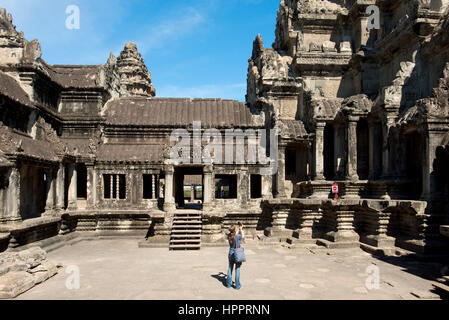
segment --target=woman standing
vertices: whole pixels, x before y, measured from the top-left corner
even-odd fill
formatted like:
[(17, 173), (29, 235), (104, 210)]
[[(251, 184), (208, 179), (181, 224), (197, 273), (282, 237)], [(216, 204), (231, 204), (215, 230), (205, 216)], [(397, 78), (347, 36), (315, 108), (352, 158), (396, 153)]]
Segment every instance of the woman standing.
[(242, 240), (244, 239), (243, 226), (240, 222), (238, 226), (233, 225), (229, 228), (228, 241), (230, 246), (229, 255), (228, 253), (229, 266), (227, 276), (226, 288), (230, 288), (232, 285), (232, 274), (235, 264), (235, 289), (238, 290), (241, 288), (240, 279), (240, 268), (242, 263), (237, 263), (234, 257), (235, 249), (240, 245)]

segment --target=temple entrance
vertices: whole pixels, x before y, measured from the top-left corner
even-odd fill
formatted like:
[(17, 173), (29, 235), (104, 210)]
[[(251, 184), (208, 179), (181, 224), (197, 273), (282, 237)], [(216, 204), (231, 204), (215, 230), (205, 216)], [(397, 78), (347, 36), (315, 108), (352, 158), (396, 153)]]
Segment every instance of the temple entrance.
[(203, 192), (203, 167), (177, 167), (174, 174), (175, 200), (177, 208), (186, 209), (202, 209), (203, 199), (204, 199)]

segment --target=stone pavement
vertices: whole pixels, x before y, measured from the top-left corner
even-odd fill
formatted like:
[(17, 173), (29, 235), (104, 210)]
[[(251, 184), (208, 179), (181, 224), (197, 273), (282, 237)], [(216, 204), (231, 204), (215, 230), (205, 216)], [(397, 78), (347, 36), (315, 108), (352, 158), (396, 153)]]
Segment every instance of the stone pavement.
[[(222, 281), (227, 269), (227, 248), (219, 247), (207, 247), (197, 251), (170, 251), (166, 248), (137, 248), (137, 240), (128, 239), (84, 241), (57, 250), (48, 254), (49, 259), (63, 265), (58, 274), (44, 283), (19, 296), (18, 299), (160, 299), (164, 300), (181, 299), (191, 300), (218, 299), (268, 299), (272, 300), (299, 299), (439, 299), (438, 295), (432, 292), (433, 287), (431, 282), (415, 274), (438, 270), (441, 266), (437, 264), (398, 260), (391, 264), (375, 258), (359, 249), (346, 249), (304, 248), (292, 250), (284, 247), (268, 247), (254, 243), (245, 245), (248, 262), (243, 265), (241, 271), (242, 290), (224, 288)], [(80, 271), (80, 289), (70, 290), (66, 288), (66, 280), (71, 274), (66, 273), (66, 268), (72, 265), (78, 266)], [(379, 267), (380, 285), (378, 290), (368, 290), (365, 284), (368, 277), (367, 270), (369, 266)]]

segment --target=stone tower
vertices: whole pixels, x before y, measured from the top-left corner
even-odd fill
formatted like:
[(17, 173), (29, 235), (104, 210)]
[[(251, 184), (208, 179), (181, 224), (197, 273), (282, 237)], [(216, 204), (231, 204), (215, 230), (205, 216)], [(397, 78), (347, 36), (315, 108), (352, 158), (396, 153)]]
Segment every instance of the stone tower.
[(128, 42), (125, 46), (119, 57), (117, 59), (117, 66), (121, 84), (126, 93), (125, 95), (136, 96), (148, 96), (152, 97), (155, 96), (155, 90), (151, 80), (151, 75), (144, 63), (144, 61), (137, 49), (136, 43)]

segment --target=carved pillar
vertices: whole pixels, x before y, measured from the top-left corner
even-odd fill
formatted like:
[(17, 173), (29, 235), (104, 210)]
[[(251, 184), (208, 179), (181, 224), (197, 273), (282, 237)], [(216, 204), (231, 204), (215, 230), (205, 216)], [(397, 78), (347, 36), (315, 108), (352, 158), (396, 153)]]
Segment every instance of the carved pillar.
[(262, 198), (265, 199), (272, 199), (273, 197), (272, 187), (273, 177), (272, 175), (262, 175)]
[(94, 166), (93, 164), (86, 164), (87, 174), (87, 207), (89, 208), (93, 208), (95, 207), (96, 199), (96, 187), (97, 189), (96, 176)]
[(63, 164), (61, 163), (57, 171), (56, 184), (56, 206), (57, 210), (63, 210), (65, 205), (65, 168)]
[(204, 178), (203, 185), (204, 183), (203, 190), (203, 195), (204, 199), (203, 204), (203, 208), (210, 208), (212, 205), (213, 182), (213, 167), (210, 165), (206, 165), (203, 170)]
[(169, 212), (175, 210), (176, 207), (175, 203), (175, 199), (173, 193), (174, 185), (173, 187), (174, 175), (174, 166), (170, 165), (166, 167), (165, 172), (165, 196), (164, 203), (163, 207), (164, 211)]
[(390, 130), (391, 128), (394, 124), (394, 117), (388, 115), (383, 119), (382, 128), (383, 145), (382, 148), (382, 176), (385, 180), (386, 179), (390, 176), (390, 165), (389, 161), (390, 157), (389, 152), (389, 142)]
[(193, 203), (195, 202), (195, 186), (192, 185), (191, 188), (190, 202)]
[(20, 169), (16, 168), (12, 168), (9, 175), (9, 180), (7, 192), (7, 206), (6, 215), (4, 219), (6, 221), (22, 221), (20, 212), (21, 204), (21, 198), (20, 194), (21, 188), (20, 182), (21, 180), (20, 173)]
[(312, 239), (313, 233), (314, 215), (315, 217), (313, 208), (300, 208), (299, 210), (298, 208), (299, 220), (299, 229), (296, 231), (297, 235), (300, 240), (308, 240)]
[(250, 197), (250, 178), (248, 170), (248, 168), (242, 168), (240, 171), (239, 176), (240, 174), (239, 181), (239, 186), (237, 191), (240, 195), (238, 196), (240, 200), (242, 205), (245, 206), (248, 204)]
[(56, 186), (53, 169), (49, 169), (45, 171), (46, 179), (46, 190), (47, 196), (45, 209), (46, 213), (51, 213), (55, 208), (55, 190)]
[(156, 177), (153, 173), (152, 178), (152, 199), (156, 199)]
[(285, 187), (285, 159), (286, 145), (282, 144), (279, 144), (278, 163), (278, 170), (276, 174), (276, 194), (275, 198), (286, 198)]
[(317, 122), (315, 130), (315, 138), (313, 147), (314, 159), (314, 180), (317, 181), (324, 180), (324, 134), (325, 122)]
[(76, 209), (77, 207), (77, 174), (76, 165), (73, 163), (69, 165), (69, 173), (70, 180), (68, 196), (68, 208), (71, 209)]
[(335, 220), (334, 222), (336, 231), (330, 233), (330, 237), (333, 242), (346, 242), (357, 243), (359, 240), (359, 235), (355, 232), (354, 221), (355, 217), (355, 213), (353, 209), (342, 206), (337, 206), (330, 210), (334, 211), (332, 215)]
[(357, 173), (357, 124), (358, 118), (354, 117), (349, 117), (347, 126), (346, 131), (347, 129), (347, 151), (348, 149), (347, 156), (347, 180), (358, 181), (359, 177)]
[(274, 236), (287, 237), (293, 235), (291, 230), (286, 229), (287, 220), (291, 209), (289, 205), (275, 205), (272, 210), (272, 227), (266, 228), (266, 236)]

